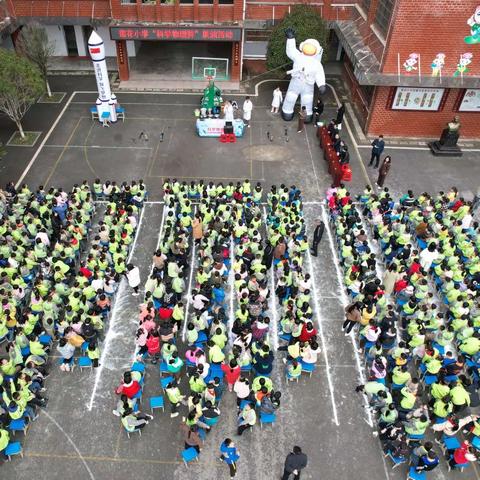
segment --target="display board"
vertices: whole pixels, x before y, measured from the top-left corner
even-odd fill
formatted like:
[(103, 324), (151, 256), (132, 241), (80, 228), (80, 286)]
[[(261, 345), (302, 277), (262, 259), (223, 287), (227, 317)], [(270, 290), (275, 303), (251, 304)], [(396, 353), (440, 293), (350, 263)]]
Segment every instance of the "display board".
[(436, 111), (439, 109), (444, 93), (444, 88), (427, 88), (405, 87), (397, 87), (391, 108), (395, 110), (413, 110)]
[(466, 89), (461, 103), (458, 109), (459, 111), (468, 112), (480, 112), (480, 89)]

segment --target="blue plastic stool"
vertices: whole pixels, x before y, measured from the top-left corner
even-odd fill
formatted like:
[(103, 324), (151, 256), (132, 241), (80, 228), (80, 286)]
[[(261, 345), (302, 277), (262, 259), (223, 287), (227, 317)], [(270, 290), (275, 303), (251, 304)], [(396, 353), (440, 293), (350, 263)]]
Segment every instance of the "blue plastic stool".
[(145, 371), (145, 365), (141, 362), (134, 362), (130, 370), (133, 372), (134, 371), (136, 371), (142, 373)]
[(47, 334), (43, 334), (39, 336), (39, 342), (43, 345), (45, 346), (50, 345), (52, 344), (53, 340), (51, 336)]
[(80, 370), (83, 370), (83, 368), (88, 368), (92, 369), (93, 368), (93, 364), (91, 359), (88, 357), (83, 356), (78, 358), (78, 365), (80, 368)]
[(315, 369), (315, 364), (309, 363), (301, 362), (302, 368), (302, 372), (304, 372), (308, 373), (311, 378), (311, 376)]
[(4, 452), (4, 453), (8, 458), (8, 460), (11, 460), (11, 457), (20, 454), (21, 457), (23, 457), (23, 453), (21, 443), (19, 442), (13, 442), (9, 443)]
[(157, 396), (153, 397), (150, 397), (149, 401), (150, 405), (150, 410), (151, 408), (152, 413), (155, 408), (161, 408), (163, 412), (164, 410), (164, 398), (161, 396)]
[(454, 450), (460, 447), (460, 443), (455, 436), (450, 437), (443, 435), (442, 437), (443, 447), (444, 451), (450, 450)]
[(427, 480), (427, 476), (426, 472), (416, 472), (415, 467), (410, 467), (408, 475), (407, 480)]
[(391, 452), (386, 453), (386, 457), (390, 458), (392, 461), (394, 465), (392, 468), (393, 469), (404, 463), (406, 463), (406, 458), (402, 457), (397, 457), (393, 456)]
[(263, 424), (273, 424), (276, 420), (276, 414), (274, 413), (268, 413), (270, 414), (265, 413), (261, 413), (260, 416), (260, 428), (262, 429)]
[(247, 404), (251, 405), (252, 403), (251, 401), (247, 400), (243, 399), (245, 400), (241, 400), (240, 405), (240, 409), (244, 410), (243, 409)]
[(425, 436), (425, 434), (407, 434), (407, 438), (411, 440), (423, 440)]
[(188, 463), (194, 460), (198, 460), (198, 454), (197, 450), (193, 447), (190, 447), (190, 448), (183, 450), (181, 454), (183, 460), (186, 466), (188, 467)]
[(164, 373), (168, 373), (169, 372), (167, 363), (165, 362), (161, 362), (160, 365), (160, 374)]
[(7, 428), (12, 432), (22, 431), (25, 435), (27, 432), (27, 425), (24, 419), (20, 418), (21, 419), (12, 420)]
[(480, 437), (474, 436), (471, 441), (471, 444), (475, 449), (480, 450)]
[(164, 377), (160, 379), (160, 383), (163, 390), (164, 389), (165, 391), (165, 389), (169, 383), (171, 383), (174, 379), (174, 377), (172, 376), (167, 376), (169, 377)]

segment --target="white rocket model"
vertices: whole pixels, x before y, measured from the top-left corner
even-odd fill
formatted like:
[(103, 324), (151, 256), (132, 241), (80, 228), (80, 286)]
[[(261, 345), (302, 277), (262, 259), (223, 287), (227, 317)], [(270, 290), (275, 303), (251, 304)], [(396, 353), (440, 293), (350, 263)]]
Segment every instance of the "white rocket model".
[(116, 96), (112, 94), (110, 86), (105, 56), (105, 49), (103, 39), (93, 30), (88, 41), (88, 47), (93, 63), (98, 91), (98, 97), (96, 103), (97, 110), (100, 122), (104, 112), (110, 113), (109, 122), (117, 122), (116, 105), (117, 103)]

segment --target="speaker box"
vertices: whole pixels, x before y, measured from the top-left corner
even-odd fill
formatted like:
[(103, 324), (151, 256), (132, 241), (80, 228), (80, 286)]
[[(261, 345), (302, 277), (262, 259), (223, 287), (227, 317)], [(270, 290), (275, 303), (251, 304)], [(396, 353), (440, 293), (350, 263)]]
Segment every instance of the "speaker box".
[(232, 122), (226, 122), (224, 128), (224, 133), (227, 134), (232, 134), (234, 133), (233, 126)]

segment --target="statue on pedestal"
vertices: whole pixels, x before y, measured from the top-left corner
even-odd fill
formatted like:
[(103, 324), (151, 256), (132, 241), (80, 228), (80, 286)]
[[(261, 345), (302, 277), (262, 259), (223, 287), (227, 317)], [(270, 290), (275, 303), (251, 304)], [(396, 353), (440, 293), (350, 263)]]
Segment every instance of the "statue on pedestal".
[(442, 132), (439, 142), (441, 144), (449, 147), (456, 146), (459, 138), (459, 133), (461, 125), (459, 121), (459, 117), (455, 116), (453, 120), (447, 123), (447, 126)]
[(455, 116), (452, 121), (447, 123), (447, 127), (443, 129), (440, 139), (437, 141), (431, 142), (428, 144), (433, 154), (439, 156), (462, 156), (462, 152), (457, 144), (460, 134), (460, 130), (461, 124), (459, 120), (459, 116)]

